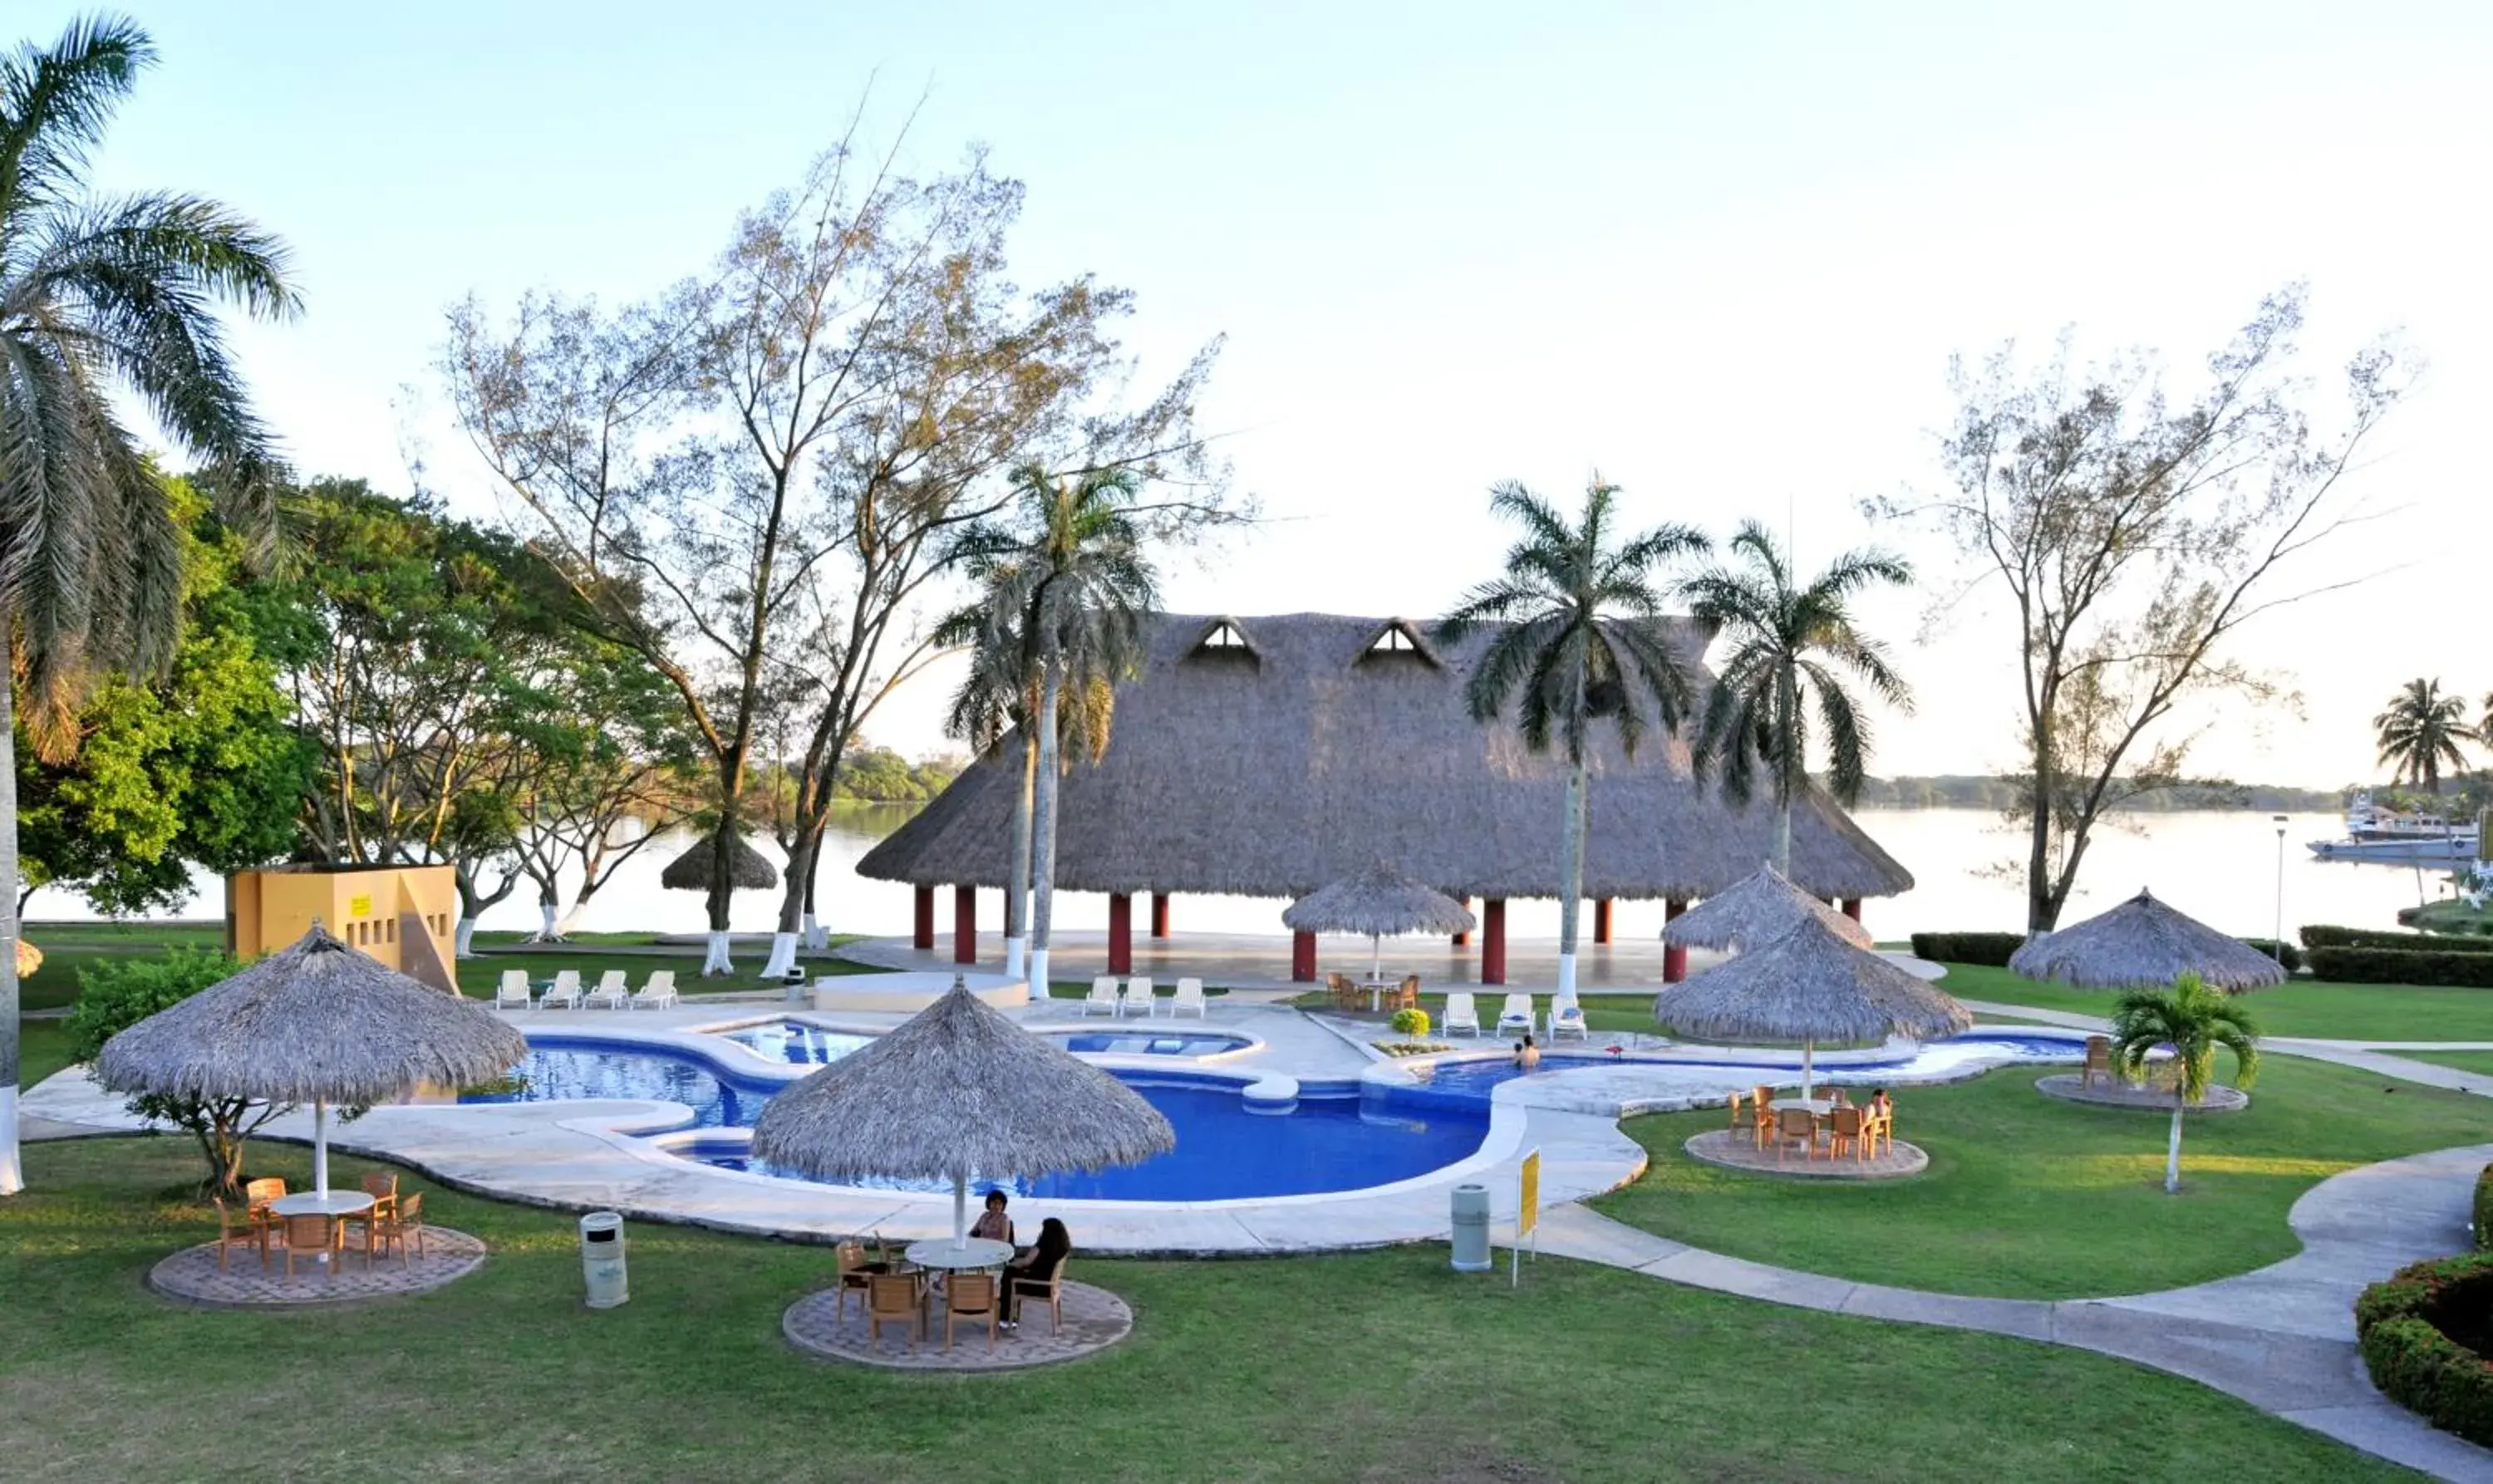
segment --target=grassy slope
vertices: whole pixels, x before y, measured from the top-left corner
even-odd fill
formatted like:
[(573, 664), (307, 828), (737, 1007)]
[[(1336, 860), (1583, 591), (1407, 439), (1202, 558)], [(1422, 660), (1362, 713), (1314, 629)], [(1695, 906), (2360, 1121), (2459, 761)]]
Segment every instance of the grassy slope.
[(1593, 1202), (1615, 1217), (1665, 1235), (1756, 1260), (1859, 1280), (2002, 1296), (2057, 1297), (2128, 1293), (2194, 1283), (2251, 1269), (2299, 1250), (2285, 1218), (2294, 1201), (2318, 1179), (2362, 1163), (2493, 1138), (2493, 1106), (2466, 1095), (2401, 1083), (2333, 1066), (2275, 1055), (2265, 1060), (2250, 1110), (2187, 1120), (2183, 1151), (2184, 1192), (2169, 1197), (2160, 1190), (2167, 1119), (2157, 1113), (2088, 1108), (2046, 1099), (2032, 1089), (2041, 1068), (2006, 1068), (1964, 1084), (1898, 1090), (1898, 1135), (1931, 1152), (1932, 1170), (1914, 1180), (1839, 1185), (1736, 1172), (1690, 1160), (1680, 1146), (1691, 1134), (1724, 1125), (1721, 1110), (1631, 1119), (1622, 1126), (1654, 1154), (1649, 1172), (1631, 1187)]
[[(2241, 1477), (2364, 1481), (2407, 1476), (2197, 1385), (2098, 1356), (2003, 1339), (1782, 1309), (1548, 1258), (1517, 1293), (1500, 1279), (1452, 1275), (1435, 1246), (1336, 1258), (1204, 1263), (1076, 1262), (1076, 1277), (1114, 1288), (1136, 1308), (1139, 1333), (1117, 1350), (1072, 1365), (995, 1378), (909, 1376), (809, 1362), (780, 1341), (781, 1309), (827, 1279), (827, 1252), (678, 1229), (634, 1228), (630, 1304), (598, 1315), (583, 1311), (571, 1217), (429, 1193), (429, 1212), (494, 1244), (483, 1271), (436, 1294), (333, 1314), (264, 1315), (187, 1309), (154, 1298), (139, 1282), (151, 1261), (213, 1229), (198, 1208), (167, 1191), (195, 1173), (181, 1143), (116, 1140), (33, 1147), (30, 1193), (0, 1203), (0, 1452), (11, 1479), (424, 1477), (537, 1483), (570, 1479), (1084, 1480), (2133, 1480), (2203, 1477), (2212, 1460)], [(269, 1147), (252, 1165), (301, 1179), (303, 1151)]]
[[(2343, 984), (2298, 980), (2257, 993), (2248, 999), (2263, 1033), (2283, 1036), (2368, 1040), (2422, 1040), (2493, 1041), (2493, 989)], [(2082, 990), (2023, 979), (2001, 968), (1953, 965), (1939, 986), (1960, 997), (2108, 1017), (2115, 997), (2110, 992)]]
[(2448, 1051), (2412, 1052), (2402, 1051), (2388, 1054), (2406, 1058), (2432, 1063), (2493, 1077), (2493, 1051)]

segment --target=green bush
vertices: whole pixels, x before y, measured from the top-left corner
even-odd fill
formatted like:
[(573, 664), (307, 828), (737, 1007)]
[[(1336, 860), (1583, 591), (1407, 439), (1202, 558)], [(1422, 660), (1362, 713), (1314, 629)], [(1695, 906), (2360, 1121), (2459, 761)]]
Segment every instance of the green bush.
[(2366, 1288), (2355, 1306), (2359, 1347), (2374, 1384), (2387, 1395), (2440, 1427), (2480, 1444), (2493, 1444), (2493, 1369), (2473, 1346), (2483, 1344), (2485, 1317), (2493, 1305), (2493, 1255), (2470, 1255), (2411, 1264), (2386, 1282)]
[(2488, 1164), (2480, 1173), (2474, 1188), (2472, 1228), (2475, 1247), (2480, 1251), (2493, 1250), (2493, 1164)]
[(1998, 967), (2006, 966), (2009, 957), (2027, 940), (2024, 934), (1986, 932), (1964, 933), (1915, 933), (1910, 937), (1914, 956), (1928, 961)]
[[(176, 950), (161, 958), (104, 960), (80, 972), (81, 993), (64, 1025), (72, 1061), (91, 1064), (112, 1035), (230, 976), (242, 965), (223, 953)], [(253, 1104), (247, 1100), (138, 1095), (125, 1105), (131, 1113), (187, 1130), (198, 1141), (210, 1172), (202, 1188), (210, 1194), (240, 1195), (243, 1151), (250, 1133), (288, 1109), (286, 1105)]]
[(2304, 964), (2303, 954), (2293, 943), (2281, 943), (2275, 939), (2264, 937), (2245, 937), (2239, 940), (2266, 956), (2278, 961), (2288, 973), (2298, 972)]
[(2313, 975), (2321, 980), (2349, 983), (2493, 988), (2493, 954), (2475, 952), (2422, 952), (2362, 947), (2315, 947), (2305, 956)]
[(1407, 1008), (1396, 1012), (1391, 1019), (1391, 1028), (1397, 1034), (1414, 1037), (1425, 1037), (1430, 1032), (1431, 1021), (1427, 1011), (1416, 1008)]
[(2322, 925), (2303, 925), (2298, 934), (2306, 948), (2360, 948), (2421, 952), (2472, 953), (2493, 955), (2493, 938), (2360, 929)]

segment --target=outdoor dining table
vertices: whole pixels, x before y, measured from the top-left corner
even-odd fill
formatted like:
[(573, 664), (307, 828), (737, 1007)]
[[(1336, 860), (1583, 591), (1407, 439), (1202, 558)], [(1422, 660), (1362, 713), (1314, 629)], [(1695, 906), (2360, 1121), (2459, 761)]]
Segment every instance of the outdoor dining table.
[(1822, 1099), (1790, 1097), (1770, 1099), (1768, 1106), (1772, 1111), (1779, 1112), (1794, 1110), (1805, 1110), (1815, 1116), (1823, 1117), (1840, 1105), (1831, 1099)]
[(1002, 1266), (1013, 1256), (1013, 1244), (998, 1240), (971, 1237), (958, 1245), (948, 1236), (921, 1240), (911, 1244), (904, 1251), (905, 1260), (921, 1268), (945, 1271), (967, 1271)]
[[(267, 1203), (267, 1209), (279, 1217), (318, 1214), (335, 1220), (368, 1211), (376, 1203), (374, 1195), (360, 1190), (336, 1190), (325, 1193), (302, 1192), (277, 1198)], [(324, 1264), (330, 1261), (330, 1252), (325, 1248), (316, 1257), (317, 1261)]]
[(1384, 989), (1397, 987), (1400, 981), (1396, 979), (1372, 975), (1358, 982), (1369, 991), (1371, 1014), (1381, 1011), (1381, 995)]

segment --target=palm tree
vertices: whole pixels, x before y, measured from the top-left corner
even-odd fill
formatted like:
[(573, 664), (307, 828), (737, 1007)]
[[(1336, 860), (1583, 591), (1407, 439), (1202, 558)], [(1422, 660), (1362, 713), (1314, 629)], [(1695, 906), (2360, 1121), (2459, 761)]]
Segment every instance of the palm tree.
[(2438, 795), (2444, 765), (2456, 769), (2465, 765), (2460, 742), (2478, 740), (2478, 732), (2464, 723), (2464, 698), (2442, 693), (2440, 680), (2419, 678), (2408, 681), (2384, 711), (2374, 718), (2379, 761), (2394, 765), (2392, 784), (2409, 780)]
[(1615, 544), (1613, 528), (1616, 489), (1596, 475), (1586, 490), (1580, 519), (1575, 526), (1517, 482), (1494, 487), (1490, 509), (1520, 523), (1524, 533), (1505, 557), (1505, 576), (1473, 588), (1433, 630), (1440, 640), (1452, 644), (1488, 624), (1502, 624), (1472, 672), (1465, 695), (1471, 716), (1485, 725), (1500, 716), (1513, 697), (1523, 740), (1534, 753), (1547, 752), (1554, 732), (1570, 765), (1562, 836), (1560, 997), (1575, 997), (1578, 905), (1582, 885), (1591, 724), (1607, 719), (1631, 757), (1645, 729), (1648, 708), (1667, 729), (1679, 727), (1691, 702), (1688, 675), (1657, 625), (1664, 602), (1652, 579), (1657, 566), (1706, 550), (1708, 540), (1693, 527), (1669, 522)]
[[(15, 684), (0, 676), (0, 1196), (21, 1189), (15, 1113), (18, 1073), (17, 888), (15, 727), (22, 685), (29, 736), (46, 753), (75, 747), (71, 724), (85, 679), (102, 669), (149, 670), (166, 660), (176, 637), (181, 579), (181, 540), (165, 488), (120, 419), (115, 395), (131, 396), (173, 441), (203, 461), (252, 469), (265, 457), (265, 439), (211, 310), (219, 301), (272, 318), (297, 307), (278, 242), (211, 200), (164, 193), (95, 198), (84, 188), (89, 152), (155, 52), (145, 33), (125, 18), (77, 19), (47, 48), (26, 43), (0, 57), (0, 629)], [(225, 483), (233, 505), (268, 483), (246, 477)]]
[(2208, 987), (2196, 972), (2183, 972), (2170, 990), (2126, 991), (2118, 997), (2112, 1022), (2112, 1042), (2117, 1063), (2132, 1078), (2144, 1072), (2150, 1052), (2170, 1046), (2178, 1071), (2169, 1138), (2165, 1188), (2168, 1193), (2178, 1192), (2183, 1113), (2203, 1100), (2212, 1081), (2215, 1054), (2219, 1048), (2232, 1053), (2238, 1066), (2237, 1085), (2246, 1089), (2255, 1083), (2260, 1059), (2255, 1021), (2231, 996)]
[(1912, 574), (1904, 559), (1876, 549), (1846, 553), (1804, 587), (1796, 587), (1787, 557), (1763, 526), (1745, 521), (1728, 545), (1744, 561), (1739, 570), (1717, 566), (1689, 579), (1681, 588), (1695, 617), (1714, 623), (1728, 645), (1698, 724), (1693, 758), (1700, 776), (1720, 761), (1724, 792), (1743, 806), (1754, 796), (1757, 767), (1764, 767), (1778, 814), (1772, 862), (1778, 872), (1789, 876), (1793, 802), (1807, 790), (1812, 708), (1825, 735), (1831, 791), (1847, 808), (1856, 803), (1864, 779), (1870, 734), (1843, 674), (1847, 670), (1901, 711), (1912, 708), (1908, 688), (1891, 667), (1884, 645), (1859, 633), (1849, 608), (1853, 594), (1874, 584), (1909, 585)]
[[(1157, 606), (1156, 576), (1143, 553), (1144, 530), (1128, 509), (1140, 483), (1126, 469), (1098, 469), (1062, 480), (1034, 465), (1024, 465), (1012, 473), (1028, 533), (1015, 554), (993, 562), (987, 581), (988, 638), (979, 646), (992, 651), (986, 700), (972, 708), (994, 712), (998, 697), (1010, 705), (1015, 690), (1027, 701), (1031, 669), (1036, 672), (1036, 704), (1024, 712), (1048, 721), (1037, 728), (1036, 755), (1026, 764), (1033, 791), (1029, 879), (1034, 887), (1028, 978), (1038, 994), (1047, 993), (1061, 744), (1069, 730), (1098, 753), (1106, 747), (1105, 706), (1096, 697), (1139, 668), (1145, 621)], [(1067, 693), (1079, 698), (1069, 709), (1075, 725), (1067, 727)], [(1013, 684), (1014, 667), (1026, 663), (1021, 682)]]

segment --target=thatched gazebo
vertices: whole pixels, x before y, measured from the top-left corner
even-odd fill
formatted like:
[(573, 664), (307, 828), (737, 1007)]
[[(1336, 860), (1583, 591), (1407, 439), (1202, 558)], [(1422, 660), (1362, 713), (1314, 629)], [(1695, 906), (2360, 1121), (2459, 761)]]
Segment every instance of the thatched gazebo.
[(946, 1178), (953, 1183), (955, 1244), (967, 1236), (967, 1186), (973, 1175), (993, 1178), (1133, 1164), (1176, 1147), (1175, 1133), (1162, 1113), (1122, 1082), (1022, 1028), (957, 984), (934, 1004), (867, 1046), (774, 1094), (757, 1118), (750, 1144), (754, 1157), (819, 1178)]
[(1900, 1035), (1918, 1040), (1939, 1039), (1970, 1028), (1973, 1017), (1965, 1006), (1880, 956), (1853, 946), (1815, 920), (1804, 920), (1779, 939), (1745, 952), (1656, 995), (1655, 1019), (1677, 1033), (1706, 1041), (1800, 1043), (1803, 1049), (1802, 1094), (1808, 1097), (1814, 1076), (1814, 1043), (1859, 1044)]
[(1804, 920), (1814, 920), (1855, 947), (1870, 948), (1874, 938), (1860, 923), (1802, 891), (1768, 864), (1667, 924), (1661, 936), (1673, 945), (1742, 951), (1778, 939)]
[(399, 973), (332, 935), (317, 922), (295, 943), (112, 1036), (102, 1049), (93, 1071), (100, 1084), (114, 1091), (315, 1105), (315, 1185), (320, 1195), (328, 1194), (326, 1107), (332, 1104), (359, 1107), (388, 1102), (427, 1083), (457, 1086), (504, 1075), (527, 1054), (526, 1037), (484, 1006)]
[(1294, 902), (1282, 914), (1284, 925), (1296, 933), (1362, 933), (1371, 937), (1371, 979), (1377, 977), (1381, 962), (1381, 936), (1418, 933), (1465, 934), (1477, 925), (1474, 916), (1460, 902), (1408, 877), (1380, 858), (1359, 873), (1325, 886)]
[(2168, 987), (2184, 972), (2196, 972), (2209, 986), (2235, 993), (2276, 986), (2288, 977), (2282, 965), (2268, 954), (2179, 912), (2143, 889), (2138, 896), (2070, 928), (2034, 935), (2009, 958), (2010, 970), (2028, 979), (2064, 982), (2079, 988), (2108, 990)]
[[(660, 879), (664, 888), (707, 893), (714, 879), (715, 834), (705, 834), (662, 870)], [(777, 869), (738, 833), (730, 837), (732, 890), (763, 890), (777, 886), (779, 878)]]

